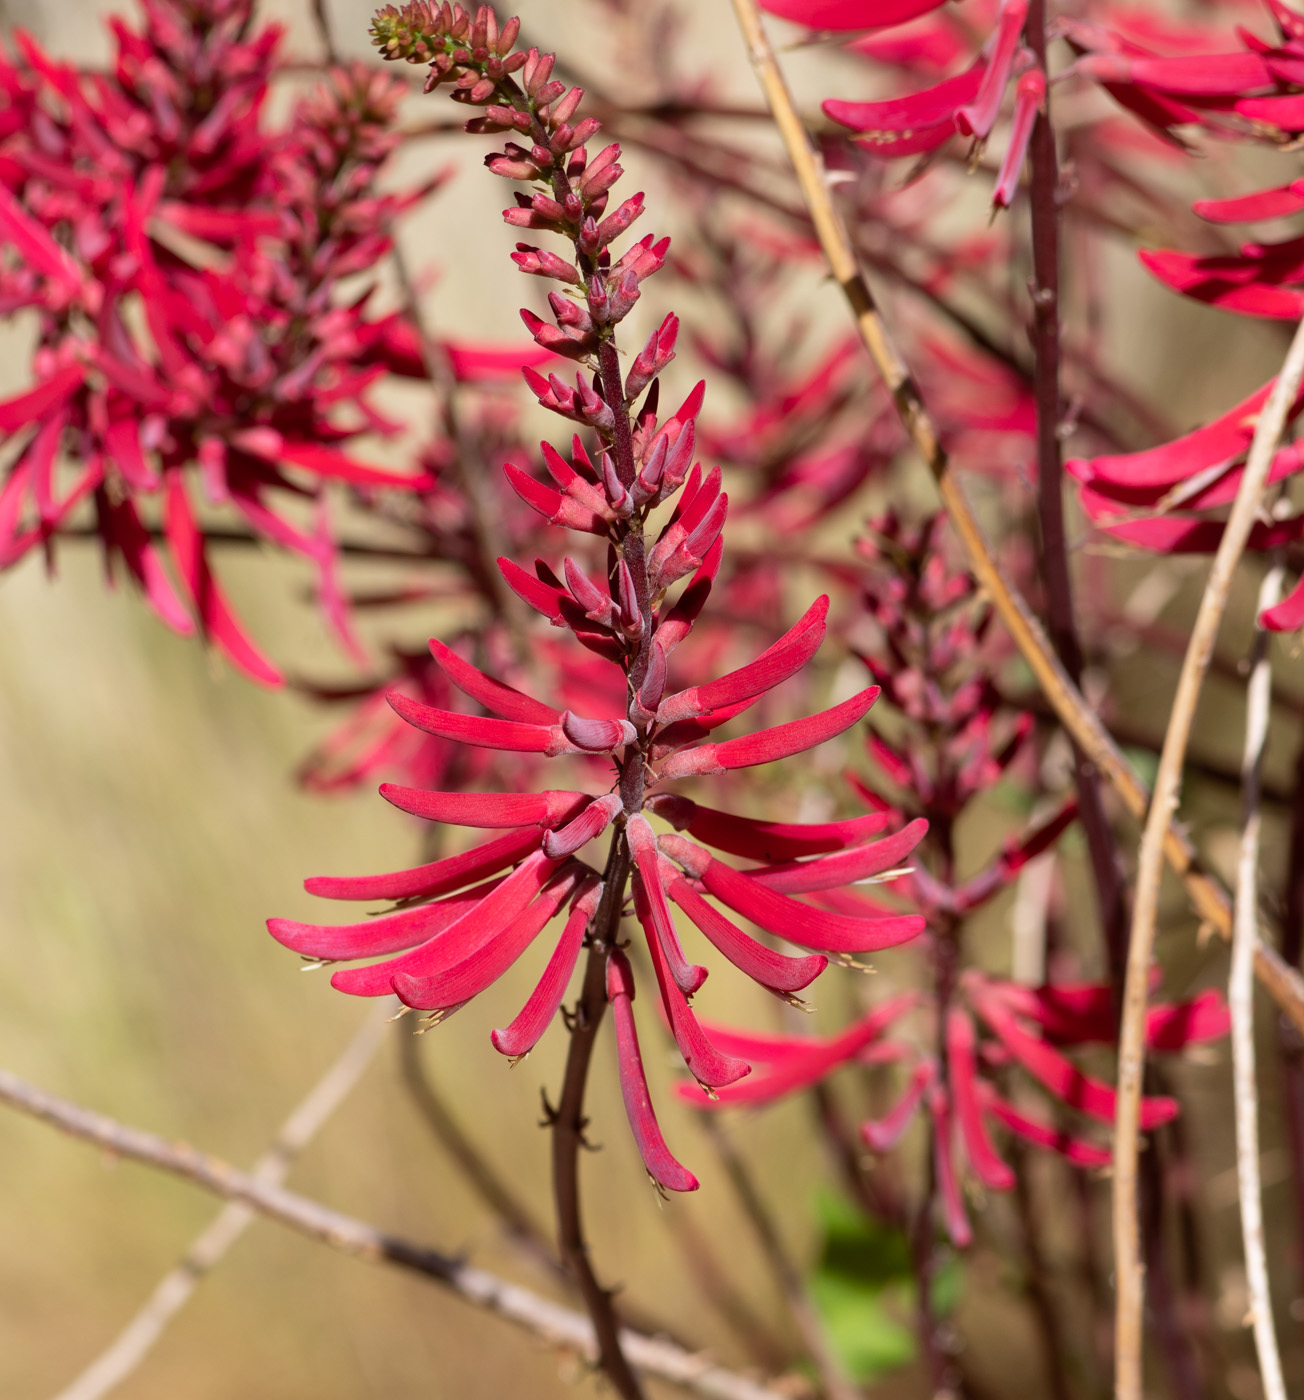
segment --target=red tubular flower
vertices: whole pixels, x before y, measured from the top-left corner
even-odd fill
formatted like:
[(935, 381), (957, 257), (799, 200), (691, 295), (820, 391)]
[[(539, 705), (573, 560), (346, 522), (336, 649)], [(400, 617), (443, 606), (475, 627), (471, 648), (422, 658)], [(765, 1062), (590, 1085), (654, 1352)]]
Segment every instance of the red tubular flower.
[[(504, 213), (508, 223), (565, 234), (571, 259), (518, 247), (518, 266), (576, 286), (584, 300), (551, 297), (552, 322), (526, 317), (538, 343), (562, 348), (582, 366), (574, 387), (525, 367), (525, 378), (545, 408), (586, 425), (566, 461), (552, 446), (542, 451), (551, 486), (514, 465), (506, 472), (515, 494), (550, 523), (607, 541), (606, 570), (597, 576), (569, 555), (558, 570), (539, 558), (532, 574), (504, 557), (501, 574), (518, 596), (589, 651), (614, 684), (588, 688), (621, 696), (619, 714), (581, 714), (505, 684), (438, 641), (430, 646), (439, 670), (482, 714), (395, 690), (389, 702), (401, 719), (452, 746), (560, 759), (587, 775), (607, 764), (601, 792), (454, 793), (385, 785), (387, 799), (423, 819), (507, 830), (476, 848), (403, 872), (308, 881), (309, 891), (335, 898), (421, 901), (363, 923), (332, 929), (271, 920), (272, 935), (312, 957), (381, 959), (333, 974), (336, 989), (369, 997), (395, 991), (406, 1004), (440, 1018), (470, 1001), (520, 959), (554, 916), (566, 915), (564, 929), (521, 1015), (491, 1041), (513, 1059), (530, 1051), (561, 1003), (581, 945), (604, 962), (627, 1114), (649, 1174), (665, 1190), (693, 1190), (698, 1182), (670, 1156), (651, 1110), (634, 1027), (632, 970), (616, 939), (628, 879), (666, 1019), (688, 1069), (707, 1091), (734, 1085), (751, 1071), (749, 1062), (712, 1042), (689, 1002), (708, 974), (684, 954), (670, 905), (675, 904), (739, 967), (776, 995), (790, 1000), (828, 965), (825, 956), (789, 957), (750, 938), (707, 902), (710, 897), (805, 947), (855, 953), (901, 943), (923, 929), (919, 916), (848, 917), (785, 896), (779, 889), (822, 889), (892, 866), (918, 842), (925, 824), (866, 846), (884, 824), (877, 818), (799, 826), (737, 818), (699, 806), (666, 788), (675, 780), (765, 763), (809, 750), (856, 725), (879, 694), (876, 686), (819, 714), (716, 743), (710, 734), (802, 670), (823, 640), (828, 601), (821, 597), (787, 634), (751, 662), (695, 685), (673, 687), (674, 651), (691, 632), (719, 569), (728, 503), (718, 470), (692, 464), (703, 385), (659, 425), (657, 374), (671, 357), (677, 323), (669, 317), (625, 376), (614, 345), (618, 326), (665, 259), (666, 245), (645, 239), (618, 257), (611, 246), (643, 209), (640, 195), (606, 211), (621, 172), (615, 145), (591, 157), (585, 144), (598, 125), (573, 124), (580, 95), (552, 80), (550, 56), (512, 51), (517, 25), (499, 26), (490, 10), (416, 3), (379, 12), (373, 33), (385, 56), (430, 64), (430, 86), (453, 81), (459, 99), (483, 110), (471, 128), (529, 135), (530, 149), (512, 143), (489, 163), (496, 174), (536, 187)], [(762, 862), (762, 871), (744, 873), (718, 862), (705, 848), (652, 825), (664, 816), (706, 842)], [(604, 877), (583, 860), (584, 847), (613, 826)], [(652, 510), (675, 501), (657, 537), (644, 536)], [(807, 852), (818, 858), (800, 869), (789, 864)], [(771, 866), (776, 889), (759, 883)]]

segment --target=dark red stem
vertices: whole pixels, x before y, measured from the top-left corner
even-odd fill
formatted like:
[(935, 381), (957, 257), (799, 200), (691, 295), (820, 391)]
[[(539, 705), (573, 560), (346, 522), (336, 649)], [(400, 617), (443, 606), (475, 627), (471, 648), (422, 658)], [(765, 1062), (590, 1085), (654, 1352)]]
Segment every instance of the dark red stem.
[[(1045, 104), (1035, 124), (1030, 146), (1033, 273), (1032, 300), (1033, 307), (1034, 385), (1037, 408), (1038, 493), (1042, 578), (1046, 596), (1048, 630), (1056, 652), (1075, 684), (1081, 680), (1082, 654), (1075, 623), (1064, 519), (1063, 491), (1059, 257), (1060, 253), (1059, 170), (1048, 88)], [(1125, 964), (1128, 925), (1123, 881), (1104, 805), (1100, 775), (1083, 752), (1074, 745), (1074, 777), (1097, 890), (1100, 917), (1112, 978), (1120, 987)], [(1031, 0), (1024, 36), (1044, 70), (1047, 58), (1045, 0)]]

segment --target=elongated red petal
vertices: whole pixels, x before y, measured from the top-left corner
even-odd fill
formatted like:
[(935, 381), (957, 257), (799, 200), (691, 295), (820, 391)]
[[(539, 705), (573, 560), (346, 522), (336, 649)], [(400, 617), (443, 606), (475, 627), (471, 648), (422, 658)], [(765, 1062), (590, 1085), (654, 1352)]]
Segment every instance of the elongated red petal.
[(731, 1084), (750, 1073), (751, 1066), (743, 1060), (723, 1054), (707, 1037), (691, 1008), (687, 998), (676, 983), (660, 937), (648, 916), (644, 888), (636, 878), (634, 886), (634, 902), (657, 980), (665, 1016), (684, 1062), (698, 1083), (709, 1090)]
[(658, 842), (663, 851), (697, 878), (721, 902), (773, 934), (808, 948), (845, 953), (871, 952), (907, 941), (923, 931), (925, 920), (917, 915), (865, 918), (835, 913), (799, 902), (762, 886), (678, 836), (662, 836)]
[(666, 1190), (689, 1191), (698, 1189), (698, 1180), (672, 1156), (664, 1141), (652, 1106), (644, 1072), (633, 1013), (634, 981), (632, 971), (624, 954), (614, 949), (607, 961), (607, 996), (612, 1009), (617, 1045), (619, 1074), (628, 1120), (645, 1167), (654, 1181)]
[(862, 1139), (870, 1150), (879, 1153), (886, 1153), (896, 1146), (910, 1125), (919, 1103), (937, 1075), (934, 1063), (926, 1060), (916, 1065), (905, 1089), (898, 1100), (883, 1118), (876, 1120), (866, 1120), (861, 1125), (860, 1132)]
[(701, 986), (709, 975), (706, 968), (689, 963), (682, 949), (662, 886), (656, 839), (645, 817), (638, 813), (629, 819), (626, 829), (627, 840), (635, 863), (635, 888), (636, 908), (647, 932), (659, 945), (676, 985), (685, 996), (692, 996)]
[(283, 676), (253, 643), (240, 626), (207, 562), (201, 534), (192, 514), (182, 474), (173, 472), (168, 481), (165, 521), (166, 534), (179, 578), (195, 606), (206, 633), (237, 666), (252, 678), (269, 687), (277, 688), (283, 684)]
[(1003, 1098), (988, 1084), (980, 1082), (979, 1089), (984, 1108), (1011, 1130), (1035, 1145), (1056, 1151), (1076, 1165), (1086, 1167), (1103, 1167), (1110, 1164), (1112, 1157), (1109, 1150), (1067, 1132), (1029, 1115)]
[(393, 991), (393, 979), (401, 973), (429, 977), (467, 959), (495, 937), (532, 902), (559, 864), (548, 860), (539, 852), (527, 859), (505, 879), (493, 885), (487, 895), (454, 922), (417, 947), (399, 957), (360, 968), (340, 970), (331, 977), (331, 985), (339, 991), (362, 996), (383, 996)]
[(744, 818), (704, 806), (678, 794), (667, 793), (650, 796), (646, 805), (679, 830), (685, 830), (705, 844), (741, 857), (770, 862), (789, 860), (843, 849), (860, 844), (881, 831), (891, 820), (889, 813), (876, 813), (863, 817), (821, 824), (793, 824)]
[(812, 716), (717, 744), (713, 743), (671, 755), (662, 766), (660, 777), (666, 780), (685, 776), (718, 774), (731, 769), (769, 763), (812, 748), (840, 734), (863, 718), (880, 694), (880, 687), (872, 686), (841, 704)]
[(387, 954), (418, 946), (449, 927), (483, 900), (502, 880), (496, 879), (438, 901), (376, 918), (344, 925), (322, 926), (277, 919), (267, 920), (268, 930), (279, 943), (303, 955), (328, 961), (342, 961)]
[[(804, 1054), (794, 1053), (786, 1056), (764, 1074), (754, 1074), (741, 1084), (730, 1087), (719, 1096), (718, 1107), (726, 1107), (742, 1103), (765, 1103), (818, 1083), (839, 1067), (857, 1058), (895, 1021), (919, 1001), (915, 994), (904, 994), (887, 1001), (837, 1036), (826, 1040), (812, 1040), (810, 1050)], [(681, 1085), (676, 1092), (696, 1103), (696, 1098)], [(699, 1107), (712, 1107), (717, 1105), (697, 1103)]]
[(962, 1139), (971, 1165), (982, 1183), (990, 1189), (1004, 1191), (1014, 1188), (1014, 1172), (998, 1155), (987, 1134), (976, 1086), (977, 1075), (975, 1055), (976, 1038), (972, 1022), (962, 1010), (952, 1007), (948, 1014), (946, 1024), (946, 1043), (951, 1091)]
[(1146, 1024), (1147, 1045), (1153, 1050), (1179, 1052), (1192, 1044), (1222, 1038), (1231, 1033), (1230, 1011), (1221, 992), (1210, 989), (1183, 1003), (1154, 1006), (1148, 1010)]
[(461, 1005), (478, 995), (507, 971), (525, 951), (573, 892), (582, 877), (582, 871), (576, 870), (558, 872), (524, 911), (511, 920), (501, 932), (451, 966), (432, 974), (395, 973), (393, 987), (404, 1004), (419, 1010), (448, 1010)]
[(666, 881), (666, 892), (720, 952), (743, 973), (776, 994), (787, 997), (808, 986), (827, 966), (828, 958), (818, 954), (795, 958), (775, 952), (737, 927), (705, 901), (676, 870)]
[(952, 1116), (949, 1098), (940, 1085), (934, 1085), (927, 1093), (928, 1107), (933, 1120), (933, 1147), (938, 1193), (948, 1234), (957, 1248), (965, 1248), (972, 1242), (972, 1236), (954, 1163), (954, 1149)]
[(1281, 602), (1270, 608), (1264, 610), (1258, 621), (1263, 628), (1273, 631), (1289, 631), (1304, 627), (1304, 577), (1296, 586)]
[(909, 823), (899, 832), (880, 841), (810, 860), (790, 863), (749, 872), (746, 877), (769, 889), (791, 893), (799, 893), (836, 888), (878, 875), (895, 867), (912, 852), (928, 831), (928, 822), (921, 818)]
[(1077, 801), (1070, 799), (1055, 813), (1019, 840), (1009, 843), (999, 857), (985, 870), (965, 883), (955, 894), (955, 906), (959, 911), (968, 912), (976, 909), (1008, 884), (1026, 864), (1051, 847), (1077, 817)]
[(778, 641), (748, 665), (704, 685), (690, 688), (664, 699), (657, 709), (657, 721), (660, 725), (704, 714), (717, 708), (763, 694), (794, 674), (812, 657), (823, 640), (829, 601), (827, 596), (821, 596), (798, 622)]
[(460, 743), (501, 750), (550, 754), (572, 751), (558, 727), (461, 714), (425, 705), (395, 689), (386, 694), (389, 705), (407, 722), (431, 734)]
[(304, 882), (307, 893), (326, 898), (350, 900), (392, 900), (439, 895), (473, 883), (515, 863), (539, 848), (543, 835), (536, 827), (510, 832), (471, 850), (411, 869), (371, 876), (349, 877), (313, 877)]
[(1197, 215), (1211, 222), (1220, 223), (1254, 222), (1292, 215), (1304, 210), (1304, 182), (1297, 181), (1290, 184), (1234, 198), (1196, 200), (1192, 207)]
[(528, 1054), (546, 1031), (562, 1002), (580, 952), (588, 925), (600, 902), (603, 888), (601, 880), (591, 880), (583, 886), (579, 895), (574, 901), (567, 922), (541, 977), (521, 1011), (508, 1027), (491, 1031), (491, 1042), (496, 1050), (513, 1059)]
[(538, 793), (472, 793), (442, 792), (383, 783), (378, 790), (385, 799), (404, 811), (427, 820), (478, 828), (510, 828), (526, 826), (556, 827), (576, 816), (591, 799), (587, 793), (563, 790), (549, 790)]
[(441, 669), (458, 688), (481, 704), (493, 714), (509, 720), (536, 725), (554, 725), (560, 723), (561, 712), (481, 672), (440, 641), (430, 638), (429, 647), (432, 655)]

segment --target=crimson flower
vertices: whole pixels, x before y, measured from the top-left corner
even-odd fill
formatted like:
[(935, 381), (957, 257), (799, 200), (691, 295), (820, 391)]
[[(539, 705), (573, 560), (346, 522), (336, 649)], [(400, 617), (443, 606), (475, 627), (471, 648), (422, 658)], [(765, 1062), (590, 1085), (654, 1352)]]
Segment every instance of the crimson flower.
[[(505, 684), (437, 640), (430, 649), (445, 678), (485, 713), (474, 715), (391, 692), (389, 703), (408, 724), (449, 743), (567, 762), (568, 773), (607, 770), (600, 787), (471, 793), (383, 785), (381, 794), (403, 810), (434, 822), (503, 832), (478, 847), (413, 868), (375, 876), (313, 878), (308, 891), (328, 898), (397, 902), (392, 913), (335, 928), (273, 919), (268, 928), (286, 946), (318, 960), (370, 960), (332, 975), (336, 989), (365, 997), (391, 993), (437, 1020), (466, 1004), (504, 973), (556, 917), (565, 920), (542, 976), (518, 1016), (490, 1039), (509, 1058), (527, 1054), (554, 1019), (583, 945), (605, 974), (626, 1109), (646, 1167), (660, 1188), (688, 1191), (698, 1183), (667, 1149), (650, 1103), (633, 1016), (634, 977), (617, 935), (628, 886), (664, 1012), (687, 1067), (708, 1093), (741, 1079), (751, 1066), (711, 1042), (690, 1005), (708, 970), (688, 960), (670, 907), (674, 903), (728, 960), (775, 995), (792, 999), (837, 956), (892, 947), (922, 930), (917, 915), (843, 915), (792, 896), (871, 876), (899, 862), (923, 834), (923, 822), (873, 843), (887, 823), (880, 815), (809, 826), (747, 818), (701, 804), (670, 785), (785, 759), (842, 734), (861, 720), (879, 694), (874, 686), (816, 715), (720, 741), (714, 732), (806, 666), (825, 634), (828, 600), (821, 597), (785, 635), (752, 661), (700, 684), (674, 689), (672, 655), (691, 632), (718, 576), (728, 504), (718, 467), (705, 472), (693, 459), (704, 386), (699, 384), (671, 416), (659, 418), (659, 375), (674, 355), (678, 319), (669, 315), (624, 369), (615, 348), (616, 329), (665, 260), (669, 240), (640, 239), (618, 256), (611, 247), (643, 210), (641, 194), (606, 212), (621, 171), (618, 145), (588, 152), (599, 123), (578, 114), (582, 93), (551, 78), (553, 56), (514, 50), (518, 21), (499, 25), (491, 9), (415, 3), (379, 12), (372, 32), (384, 56), (430, 64), (429, 87), (451, 82), (455, 99), (480, 109), (469, 129), (521, 136), (485, 161), (493, 172), (530, 187), (503, 216), (514, 227), (565, 236), (568, 256), (520, 243), (514, 256), (519, 268), (576, 292), (548, 295), (552, 321), (521, 313), (538, 344), (574, 359), (582, 370), (573, 382), (527, 370), (526, 379), (544, 407), (582, 427), (565, 454), (544, 443), (545, 480), (511, 465), (506, 475), (523, 500), (549, 522), (602, 542), (606, 565), (596, 575), (576, 556), (529, 570), (503, 558), (502, 575), (523, 600), (603, 663), (620, 686), (616, 714), (579, 713)], [(778, 952), (737, 926), (732, 914), (811, 952), (798, 956)], [(590, 867), (581, 852), (613, 828), (604, 868)], [(674, 505), (655, 534), (644, 529), (658, 506)], [(716, 850), (757, 864), (746, 871), (716, 856)]]

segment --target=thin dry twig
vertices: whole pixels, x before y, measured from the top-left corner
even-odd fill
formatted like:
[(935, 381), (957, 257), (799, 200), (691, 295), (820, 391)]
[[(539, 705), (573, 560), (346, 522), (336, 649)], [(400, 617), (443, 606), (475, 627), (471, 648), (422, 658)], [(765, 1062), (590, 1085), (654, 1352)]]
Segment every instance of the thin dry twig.
[[(979, 524), (958, 482), (913, 378), (877, 308), (831, 197), (821, 160), (811, 146), (763, 28), (753, 0), (732, 0), (753, 62), (798, 177), (818, 237), (831, 270), (853, 312), (860, 335), (893, 399), (910, 439), (934, 475), (941, 498), (975, 575), (1067, 732), (1110, 783), (1130, 813), (1140, 820), (1149, 808), (1150, 793), (1055, 656), (1041, 626), (1026, 601), (1003, 576), (988, 547)], [(1163, 855), (1183, 881), (1199, 918), (1229, 940), (1232, 932), (1231, 902), (1222, 886), (1204, 870), (1188, 837), (1171, 823), (1163, 834)], [(1261, 940), (1255, 946), (1255, 974), (1291, 1021), (1304, 1031), (1304, 979)]]
[[(195, 1240), (178, 1263), (163, 1278), (143, 1306), (107, 1348), (67, 1386), (59, 1392), (55, 1400), (101, 1400), (135, 1371), (206, 1276), (225, 1256), (254, 1219), (255, 1211), (247, 1204), (229, 1203)], [(269, 1149), (254, 1163), (251, 1178), (268, 1185), (281, 1185), (295, 1159), (312, 1140), (359, 1081), (381, 1042), (386, 1021), (370, 1013), (344, 1050), (285, 1121)]]
[[(0, 1101), (83, 1141), (93, 1143), (114, 1156), (128, 1158), (186, 1180), (225, 1199), (238, 1202), (313, 1239), (364, 1260), (404, 1268), (445, 1287), (466, 1302), (503, 1319), (547, 1344), (571, 1352), (594, 1364), (598, 1353), (593, 1326), (588, 1317), (452, 1256), (393, 1235), (283, 1187), (268, 1183), (196, 1148), (125, 1124), (39, 1088), (0, 1068)], [(705, 1355), (692, 1353), (670, 1342), (627, 1330), (620, 1336), (623, 1352), (637, 1369), (711, 1400), (791, 1400), (787, 1392), (718, 1365)]]
[[(1304, 324), (1302, 320), (1257, 424), (1241, 482), (1213, 562), (1189, 642), (1171, 712), (1139, 855), (1136, 894), (1122, 1009), (1113, 1169), (1113, 1227), (1116, 1279), (1116, 1394), (1119, 1400), (1141, 1400), (1144, 1290), (1138, 1216), (1137, 1173), (1140, 1104), (1145, 1057), (1146, 1005), (1166, 836), (1172, 829), (1179, 797), (1184, 759), (1202, 685), (1226, 605), (1232, 577), (1258, 513), (1268, 474), (1292, 402), (1304, 377)], [(1254, 946), (1261, 946), (1253, 929)]]
[[(1228, 998), (1231, 1013), (1238, 1186), (1251, 1322), (1253, 1327), (1265, 1400), (1287, 1400), (1273, 1319), (1264, 1237), (1259, 1152), (1258, 1109), (1253, 1014), (1253, 947), (1258, 925), (1258, 871), (1261, 821), (1260, 792), (1262, 760), (1271, 714), (1271, 662), (1269, 633), (1256, 628), (1247, 693), (1243, 782), (1245, 813), (1235, 894), (1233, 939)], [(1259, 613), (1277, 603), (1284, 569), (1276, 563), (1264, 578), (1257, 605)]]

